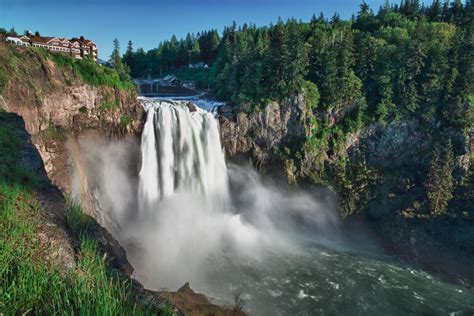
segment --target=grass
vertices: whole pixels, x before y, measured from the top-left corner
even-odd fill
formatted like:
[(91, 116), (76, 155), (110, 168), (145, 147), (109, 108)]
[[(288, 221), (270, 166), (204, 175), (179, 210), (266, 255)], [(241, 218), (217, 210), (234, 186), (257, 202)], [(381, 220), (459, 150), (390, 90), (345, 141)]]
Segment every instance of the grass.
[[(18, 184), (31, 189), (35, 188), (38, 183), (37, 178), (19, 165), (20, 156), (20, 152), (19, 150), (21, 142), (14, 132), (14, 126), (12, 126), (7, 114), (4, 110), (0, 109), (0, 180), (4, 183), (12, 185)], [(2, 198), (0, 194), (0, 202)]]
[(133, 118), (131, 116), (127, 115), (122, 115), (120, 118), (120, 126), (124, 128), (126, 128), (133, 120)]
[(38, 314), (43, 315), (63, 314), (68, 315), (131, 315), (170, 314), (169, 310), (160, 310), (137, 299), (130, 280), (109, 267), (100, 253), (97, 242), (91, 236), (93, 219), (85, 215), (78, 205), (71, 205), (67, 217), (68, 225), (74, 236), (78, 236), (80, 244), (77, 254), (77, 266), (64, 273), (58, 266), (44, 260), (45, 255), (52, 250), (40, 242), (38, 234), (41, 217), (41, 207), (34, 197), (34, 190), (38, 184), (34, 181), (34, 176), (20, 167), (20, 151), (21, 141), (14, 132), (14, 126), (7, 113), (0, 111), (0, 315)]
[(9, 76), (9, 68), (13, 66), (14, 61), (12, 57), (13, 56), (12, 51), (8, 48), (6, 44), (0, 44), (0, 95), (3, 94), (7, 87), (9, 83), (11, 74)]
[(111, 101), (110, 102), (108, 98), (106, 98), (106, 100), (102, 102), (100, 106), (100, 110), (104, 111), (113, 110), (119, 108), (119, 105), (118, 100), (115, 99)]
[[(60, 68), (66, 71), (74, 73), (74, 76), (84, 83), (93, 86), (110, 86), (122, 90), (132, 90), (136, 88), (126, 72), (120, 73), (115, 70), (105, 66), (98, 65), (94, 61), (85, 59), (80, 60), (64, 54), (58, 53), (52, 53), (42, 48), (28, 47), (21, 47), (4, 43), (0, 41), (0, 95), (3, 94), (11, 83), (16, 81), (28, 84), (35, 94), (39, 96), (50, 87), (42, 81), (37, 82), (44, 74), (45, 63), (48, 59), (52, 61)], [(65, 85), (72, 85), (73, 83), (70, 78), (65, 78)]]
[(66, 140), (67, 136), (66, 137), (66, 132), (63, 128), (54, 126), (52, 122), (50, 121), (49, 120), (47, 129), (40, 131), (39, 135), (43, 141), (43, 142), (48, 143), (56, 140), (58, 141), (62, 141)]
[[(36, 236), (39, 207), (30, 194), (19, 186), (10, 186), (0, 182), (0, 195), (2, 199), (0, 206), (0, 278), (0, 312), (6, 315), (27, 313), (48, 315), (53, 314), (116, 315), (120, 314), (129, 315), (157, 314), (156, 308), (135, 301), (131, 291), (131, 282), (109, 271), (103, 257), (99, 255), (97, 242), (87, 234), (80, 233), (80, 247), (77, 266), (65, 274), (60, 272), (59, 267), (49, 267), (40, 259), (48, 249), (44, 249)], [(80, 218), (76, 211), (70, 211), (77, 214), (67, 219), (72, 220)], [(74, 226), (80, 230), (82, 220)]]
[(96, 64), (94, 61), (85, 59), (79, 60), (67, 55), (61, 54), (48, 53), (47, 57), (54, 61), (56, 64), (64, 69), (72, 69), (76, 75), (77, 75), (81, 78), (83, 82), (92, 86), (97, 86), (106, 85), (115, 87), (124, 90), (130, 90), (136, 88), (129, 78), (122, 76), (113, 69)]
[(2, 67), (0, 67), (0, 94), (2, 94), (5, 90), (7, 86), (9, 81), (8, 78), (6, 71), (6, 69)]

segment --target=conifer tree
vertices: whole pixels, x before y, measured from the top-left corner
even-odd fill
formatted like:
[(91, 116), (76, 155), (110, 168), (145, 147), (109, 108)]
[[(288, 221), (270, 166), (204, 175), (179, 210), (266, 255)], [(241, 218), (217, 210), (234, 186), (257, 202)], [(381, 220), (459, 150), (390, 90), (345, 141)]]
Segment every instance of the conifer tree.
[(127, 44), (126, 55), (130, 55), (133, 54), (133, 44), (131, 40), (129, 40)]
[(464, 216), (468, 215), (470, 219), (474, 218), (474, 165), (471, 163), (468, 170), (461, 179), (460, 184), (456, 188), (454, 196), (452, 203), (454, 204), (452, 207)]
[(134, 60), (133, 44), (131, 40), (129, 40), (127, 44), (127, 48), (125, 53), (123, 57), (123, 61), (125, 64), (127, 72), (129, 72), (130, 73), (132, 68), (135, 68), (134, 62), (133, 58)]
[(442, 9), (441, 5), (440, 0), (434, 0), (432, 4), (428, 10), (427, 16), (430, 21), (437, 22), (441, 21), (442, 17)]
[(449, 22), (450, 20), (450, 15), (449, 0), (445, 0), (442, 7), (441, 18), (443, 22)]
[(363, 0), (359, 7), (360, 9), (358, 13), (358, 17), (359, 16), (365, 15), (370, 13), (370, 8), (368, 4), (364, 1)]
[(463, 4), (461, 0), (455, 0), (451, 3), (449, 23), (453, 23), (460, 24), (462, 20), (463, 8)]
[(113, 50), (109, 60), (110, 64), (114, 66), (114, 67), (119, 64), (121, 63), (120, 50), (120, 46), (119, 42), (117, 38), (115, 38), (113, 42)]
[(271, 38), (270, 45), (270, 53), (268, 57), (267, 64), (269, 65), (268, 72), (269, 70), (268, 78), (270, 78), (270, 90), (274, 97), (279, 98), (278, 92), (285, 90), (286, 84), (284, 81), (286, 62), (288, 58), (288, 46), (287, 34), (285, 25), (281, 19), (279, 19), (276, 25), (271, 29), (270, 38)]
[(444, 151), (444, 155), (442, 155), (438, 145), (435, 147), (429, 170), (427, 182), (425, 184), (426, 191), (431, 211), (431, 214), (437, 216), (445, 214), (449, 203), (453, 196), (453, 183), (454, 157), (452, 143), (449, 141)]
[(284, 57), (284, 73), (283, 78), (287, 86), (283, 89), (284, 96), (292, 96), (297, 93), (300, 92), (303, 82), (308, 70), (308, 57), (307, 48), (298, 27), (298, 23), (294, 20), (290, 20), (287, 24), (287, 35), (286, 39), (287, 43), (286, 47), (288, 49), (287, 53)]

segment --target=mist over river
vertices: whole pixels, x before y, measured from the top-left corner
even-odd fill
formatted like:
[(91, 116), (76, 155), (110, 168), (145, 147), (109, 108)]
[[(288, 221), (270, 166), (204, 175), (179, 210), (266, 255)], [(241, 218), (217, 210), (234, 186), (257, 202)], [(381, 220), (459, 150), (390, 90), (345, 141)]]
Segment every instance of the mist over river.
[(135, 270), (134, 277), (151, 289), (168, 288), (174, 290), (189, 281), (195, 291), (206, 294), (217, 304), (232, 305), (235, 297), (239, 296), (244, 302), (244, 310), (252, 315), (313, 315), (317, 314), (370, 315), (392, 315), (415, 314), (440, 315), (471, 315), (474, 311), (474, 291), (444, 282), (425, 272), (412, 268), (372, 247), (356, 249), (344, 240), (340, 222), (330, 197), (322, 198), (306, 192), (282, 189), (263, 179), (249, 167), (237, 166), (226, 162), (220, 139), (218, 122), (212, 113), (202, 109), (190, 107), (188, 101), (141, 99), (148, 113), (141, 140), (139, 174), (135, 179), (129, 176), (128, 165), (119, 160), (127, 150), (120, 144), (112, 144), (95, 152), (93, 161), (105, 161), (108, 168), (100, 168), (98, 198), (103, 211), (102, 222), (122, 243)]

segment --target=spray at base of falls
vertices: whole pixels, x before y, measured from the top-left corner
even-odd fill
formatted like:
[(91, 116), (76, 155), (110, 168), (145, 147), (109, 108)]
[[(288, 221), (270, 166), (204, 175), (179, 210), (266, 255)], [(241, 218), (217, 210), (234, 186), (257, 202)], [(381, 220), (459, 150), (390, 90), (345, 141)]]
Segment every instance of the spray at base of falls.
[[(135, 245), (129, 257), (136, 271), (135, 276), (147, 286), (154, 288), (165, 287), (175, 288), (189, 280), (196, 288), (205, 283), (210, 272), (208, 259), (213, 257), (246, 258), (260, 258), (263, 248), (275, 251), (296, 251), (291, 236), (299, 230), (293, 218), (307, 219), (319, 225), (334, 225), (336, 220), (330, 213), (324, 212), (319, 204), (306, 194), (287, 195), (274, 188), (263, 186), (256, 173), (235, 166), (229, 171), (226, 166), (224, 153), (221, 145), (218, 122), (211, 113), (198, 108), (189, 108), (185, 102), (142, 100), (148, 114), (141, 139), (141, 166), (139, 175), (138, 210), (134, 221), (120, 224), (123, 229), (120, 238)], [(238, 205), (232, 203), (229, 182), (239, 188)]]

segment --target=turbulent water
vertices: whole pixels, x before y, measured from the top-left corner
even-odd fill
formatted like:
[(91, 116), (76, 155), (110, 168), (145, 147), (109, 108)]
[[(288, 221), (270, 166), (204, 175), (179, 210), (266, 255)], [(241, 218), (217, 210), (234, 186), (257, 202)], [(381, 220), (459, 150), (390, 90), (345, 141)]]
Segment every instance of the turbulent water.
[(374, 257), (371, 253), (336, 250), (313, 244), (305, 244), (304, 252), (296, 254), (282, 253), (266, 254), (262, 260), (251, 260), (244, 262), (235, 262), (232, 258), (224, 257), (211, 259), (212, 267), (208, 272), (208, 281), (200, 290), (224, 302), (235, 293), (240, 293), (250, 314), (254, 315), (471, 315), (474, 310), (474, 294), (472, 290), (445, 283), (424, 272), (403, 265), (388, 257)]
[[(328, 201), (303, 192), (281, 190), (270, 183), (264, 181), (251, 169), (226, 164), (220, 141), (218, 122), (211, 113), (198, 108), (188, 108), (186, 102), (150, 100), (143, 101), (148, 113), (141, 140), (141, 165), (135, 198), (127, 198), (123, 190), (116, 196), (115, 213), (111, 218), (115, 218), (119, 236), (135, 269), (134, 277), (150, 288), (177, 288), (188, 281), (195, 290), (205, 293), (221, 304), (231, 304), (236, 294), (243, 298), (246, 312), (258, 315), (370, 314), (383, 315), (418, 314), (471, 314), (474, 310), (474, 294), (471, 290), (445, 283), (423, 272), (411, 268), (386, 256), (376, 255), (371, 251), (357, 251), (341, 241), (338, 230), (339, 222)], [(127, 205), (119, 213), (116, 209), (119, 205)]]

